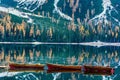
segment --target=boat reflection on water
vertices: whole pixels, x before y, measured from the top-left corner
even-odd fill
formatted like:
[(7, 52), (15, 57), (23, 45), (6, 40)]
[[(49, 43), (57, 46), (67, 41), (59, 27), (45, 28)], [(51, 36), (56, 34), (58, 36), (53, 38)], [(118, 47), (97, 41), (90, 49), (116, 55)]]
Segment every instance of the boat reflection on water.
[[(111, 66), (109, 67), (115, 68), (115, 74), (111, 76), (106, 77), (102, 76), (95, 76), (89, 75), (91, 76), (86, 76), (76, 73), (64, 73), (46, 74), (45, 72), (33, 73), (26, 73), (26, 72), (14, 75), (10, 77), (7, 77), (7, 79), (4, 75), (3, 78), (1, 75), (1, 79), (6, 78), (6, 80), (12, 79), (16, 80), (16, 76), (18, 78), (23, 78), (23, 76), (30, 77), (32, 76), (36, 80), (36, 78), (42, 80), (52, 79), (56, 77), (59, 80), (79, 79), (86, 80), (86, 79), (101, 80), (106, 78), (110, 79), (109, 78), (114, 80), (119, 79), (119, 59), (120, 54), (119, 52), (120, 48), (118, 47), (99, 47), (101, 48), (93, 47), (82, 46), (62, 45), (36, 45), (38, 46), (32, 45), (0, 45), (0, 66), (5, 66), (9, 64), (7, 63), (12, 63), (12, 62), (16, 63), (31, 64), (43, 64), (50, 63), (54, 64), (71, 65), (85, 65), (102, 66)], [(28, 79), (27, 77), (26, 79)], [(28, 75), (29, 74), (31, 75)]]

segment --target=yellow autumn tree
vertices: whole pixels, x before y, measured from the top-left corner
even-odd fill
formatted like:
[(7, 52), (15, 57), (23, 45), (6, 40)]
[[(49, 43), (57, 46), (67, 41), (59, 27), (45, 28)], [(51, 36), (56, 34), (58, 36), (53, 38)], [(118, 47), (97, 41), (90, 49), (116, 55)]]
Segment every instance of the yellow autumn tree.
[(51, 26), (48, 31), (47, 29), (47, 37), (48, 35), (51, 39), (53, 35), (53, 30)]
[(4, 25), (3, 27), (0, 23), (0, 31), (2, 34), (2, 38), (4, 38), (4, 31), (5, 33), (4, 29)]
[(80, 33), (84, 33), (85, 30), (83, 25), (82, 25), (80, 26), (79, 27), (79, 31)]
[(32, 36), (34, 36), (34, 26), (32, 26), (30, 30), (29, 34), (30, 38)]

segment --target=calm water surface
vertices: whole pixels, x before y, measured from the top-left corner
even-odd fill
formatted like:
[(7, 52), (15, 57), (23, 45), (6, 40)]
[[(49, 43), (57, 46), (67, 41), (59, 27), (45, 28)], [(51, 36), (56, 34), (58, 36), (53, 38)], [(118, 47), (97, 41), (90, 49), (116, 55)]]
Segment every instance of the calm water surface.
[(47, 74), (45, 71), (36, 73), (34, 72), (16, 72), (18, 73), (13, 72), (1, 71), (0, 74), (0, 80), (119, 80), (120, 78), (120, 57), (119, 59), (120, 53), (120, 47), (98, 47), (81, 46), (75, 45), (77, 46), (69, 45), (0, 45), (0, 65), (6, 65), (11, 62), (19, 63), (38, 64), (54, 63), (55, 64), (74, 65), (91, 65), (110, 66), (114, 68), (115, 68), (115, 74), (111, 76), (101, 76), (85, 75), (78, 73), (55, 73)]

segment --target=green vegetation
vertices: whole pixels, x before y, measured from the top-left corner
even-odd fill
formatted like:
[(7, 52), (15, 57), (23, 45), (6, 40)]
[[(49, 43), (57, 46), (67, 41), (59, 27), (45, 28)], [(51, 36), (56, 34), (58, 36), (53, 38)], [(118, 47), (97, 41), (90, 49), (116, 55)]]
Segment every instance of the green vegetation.
[(79, 43), (80, 42), (87, 42), (101, 40), (99, 41), (115, 42), (119, 42), (120, 34), (120, 27), (116, 25), (116, 26), (111, 24), (113, 23), (109, 22), (108, 24), (100, 23), (97, 25), (95, 25), (91, 22), (88, 23), (80, 22), (79, 18), (77, 21), (79, 21), (76, 23), (68, 21), (58, 17), (58, 19), (56, 19), (53, 17), (48, 17), (50, 18), (44, 17), (39, 18), (37, 17), (33, 17), (31, 18), (35, 21), (34, 22), (33, 24), (29, 24), (25, 22), (28, 20), (11, 15), (8, 15), (1, 19), (0, 24), (0, 41), (32, 41), (49, 42), (75, 42)]

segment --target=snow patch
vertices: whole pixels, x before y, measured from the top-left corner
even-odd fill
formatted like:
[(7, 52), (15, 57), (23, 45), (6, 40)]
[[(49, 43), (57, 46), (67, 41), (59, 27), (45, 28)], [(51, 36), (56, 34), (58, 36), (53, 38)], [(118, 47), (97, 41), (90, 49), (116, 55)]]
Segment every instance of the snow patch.
[(33, 21), (32, 17), (31, 19), (30, 16), (41, 17), (43, 17), (35, 14), (23, 12), (15, 9), (11, 7), (5, 8), (7, 7), (0, 6), (0, 11), (7, 13), (9, 13), (17, 16), (20, 17), (28, 19), (28, 23), (32, 23)]
[(53, 12), (55, 13), (56, 12), (57, 13), (62, 17), (68, 20), (72, 20), (73, 19), (69, 16), (63, 13), (58, 9), (57, 5), (59, 1), (60, 0), (54, 0), (54, 6), (55, 8)]
[(24, 9), (32, 12), (36, 10), (37, 9), (47, 1), (45, 0), (13, 0), (17, 2), (18, 2), (17, 7), (18, 8), (23, 8)]
[(118, 19), (114, 18), (111, 16), (111, 12), (113, 11), (117, 14), (119, 14), (116, 9), (112, 6), (112, 4), (110, 0), (102, 0), (103, 4), (102, 2), (103, 10), (99, 15), (97, 15), (90, 20), (94, 21), (92, 20), (96, 21), (97, 19), (97, 25), (99, 21), (100, 22), (104, 22), (103, 21), (106, 23), (108, 23), (107, 16), (107, 14), (115, 21), (118, 23), (120, 23)]

